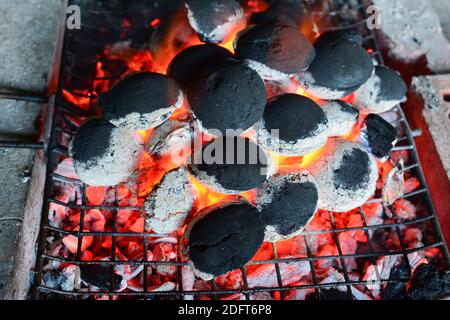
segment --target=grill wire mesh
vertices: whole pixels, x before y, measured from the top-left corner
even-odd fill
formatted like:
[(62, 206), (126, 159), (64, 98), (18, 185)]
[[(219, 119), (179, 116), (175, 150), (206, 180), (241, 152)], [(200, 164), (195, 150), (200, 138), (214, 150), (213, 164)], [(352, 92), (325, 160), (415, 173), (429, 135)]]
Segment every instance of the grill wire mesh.
[[(75, 299), (104, 296), (110, 299), (121, 296), (143, 299), (156, 299), (160, 298), (177, 299), (207, 295), (213, 299), (233, 294), (241, 294), (247, 299), (257, 292), (278, 292), (281, 299), (285, 298), (286, 292), (294, 290), (314, 289), (317, 293), (326, 288), (346, 287), (349, 297), (351, 293), (351, 286), (367, 285), (367, 281), (355, 280), (348, 273), (346, 265), (351, 257), (371, 263), (375, 269), (376, 281), (383, 291), (383, 285), (392, 282), (406, 282), (410, 278), (393, 279), (380, 274), (376, 262), (379, 257), (394, 255), (401, 256), (405, 265), (409, 268), (408, 254), (432, 248), (438, 248), (444, 258), (444, 266), (448, 266), (448, 254), (430, 198), (418, 159), (411, 130), (400, 107), (395, 108), (398, 115), (396, 125), (403, 127), (404, 135), (400, 136), (395, 151), (408, 150), (412, 161), (406, 165), (405, 171), (412, 171), (421, 181), (421, 188), (403, 197), (422, 203), (426, 208), (425, 213), (409, 221), (403, 221), (394, 215), (393, 223), (372, 226), (368, 224), (362, 207), (359, 211), (363, 226), (352, 228), (339, 228), (335, 222), (336, 214), (330, 213), (331, 229), (304, 232), (302, 236), (305, 241), (307, 256), (299, 258), (278, 258), (277, 248), (275, 244), (271, 244), (274, 259), (259, 261), (252, 261), (246, 266), (255, 265), (271, 264), (275, 266), (277, 286), (268, 288), (248, 288), (246, 267), (242, 268), (244, 288), (237, 290), (220, 290), (212, 280), (212, 290), (183, 291), (182, 273), (186, 264), (180, 251), (176, 261), (147, 261), (147, 251), (149, 238), (153, 239), (163, 237), (159, 234), (118, 232), (116, 223), (119, 210), (143, 211), (140, 207), (118, 205), (118, 191), (115, 187), (115, 200), (113, 205), (88, 205), (86, 194), (86, 186), (79, 181), (56, 174), (55, 169), (62, 159), (68, 157), (67, 147), (60, 141), (70, 139), (77, 127), (68, 122), (69, 118), (83, 118), (98, 114), (93, 88), (95, 81), (114, 81), (115, 79), (96, 78), (84, 79), (71, 69), (74, 63), (82, 59), (92, 59), (95, 53), (76, 49), (79, 38), (77, 31), (67, 31), (65, 36), (58, 92), (56, 97), (53, 126), (49, 150), (48, 170), (41, 231), (38, 253), (34, 288), (33, 292), (36, 298), (58, 298)], [(363, 33), (365, 49), (371, 49), (371, 55), (382, 65), (383, 59), (378, 48), (373, 30), (368, 30), (366, 8), (368, 4), (362, 1), (323, 1), (322, 10), (316, 11), (311, 7), (311, 17), (317, 17), (322, 23), (320, 31), (329, 29), (354, 28)], [(67, 291), (46, 286), (43, 280), (44, 266), (50, 262), (80, 266), (102, 264), (110, 269), (110, 288), (99, 292)], [(117, 276), (114, 270), (119, 265), (135, 266), (139, 265), (155, 267), (160, 266), (173, 266), (177, 268), (177, 288), (173, 291), (147, 291), (147, 267), (143, 268), (144, 292), (114, 292), (114, 283)], [(111, 258), (107, 261), (86, 261), (82, 259), (82, 239), (87, 236), (112, 238)], [(80, 210), (80, 225), (78, 231), (69, 231), (58, 228), (49, 223), (48, 215), (51, 203), (72, 209)], [(280, 264), (298, 263), (308, 261), (311, 268), (312, 284), (293, 286), (286, 286), (280, 270)], [(138, 261), (119, 261), (115, 255), (118, 237), (142, 237), (144, 258)], [(112, 232), (84, 232), (84, 227), (86, 211), (91, 209), (108, 210), (113, 214)], [(76, 254), (71, 258), (50, 254), (46, 248), (48, 238), (62, 237), (72, 235), (78, 238), (78, 246)], [(344, 254), (338, 235), (343, 232), (362, 231), (368, 240), (368, 252), (362, 253)], [(318, 283), (314, 262), (319, 260), (324, 261), (339, 261), (345, 281), (327, 283)], [(374, 231), (385, 228), (395, 231), (401, 245), (401, 250), (376, 250), (371, 244)], [(312, 255), (310, 245), (310, 237), (319, 234), (330, 234), (335, 240), (338, 254), (326, 256)], [(407, 249), (401, 229), (409, 225), (433, 230), (424, 245), (418, 248)], [(54, 197), (55, 186), (61, 183), (80, 187), (83, 193), (77, 204), (60, 201)], [(89, 89), (90, 94), (78, 96), (89, 101), (90, 110), (83, 110), (66, 99), (63, 92), (65, 90), (77, 95), (67, 84), (71, 82), (79, 82), (81, 89)], [(103, 12), (93, 10), (88, 13), (94, 16), (98, 15), (98, 19), (104, 18)], [(108, 39), (100, 39), (95, 48), (103, 48), (107, 43)], [(97, 32), (90, 25), (82, 25), (90, 32)], [(373, 199), (368, 202), (382, 202), (382, 199)], [(113, 14), (120, 16), (120, 11)]]

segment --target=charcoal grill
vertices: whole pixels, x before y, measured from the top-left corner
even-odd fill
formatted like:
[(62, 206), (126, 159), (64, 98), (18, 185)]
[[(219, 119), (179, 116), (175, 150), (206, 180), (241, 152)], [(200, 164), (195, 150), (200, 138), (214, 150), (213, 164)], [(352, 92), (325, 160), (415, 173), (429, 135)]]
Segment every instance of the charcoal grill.
[[(182, 291), (182, 276), (183, 268), (186, 264), (180, 251), (176, 262), (160, 261), (147, 261), (148, 237), (163, 237), (157, 234), (117, 232), (116, 223), (118, 210), (131, 210), (141, 212), (142, 207), (126, 206), (118, 206), (118, 190), (115, 188), (115, 204), (108, 206), (97, 206), (87, 205), (86, 186), (79, 181), (56, 174), (55, 169), (61, 159), (68, 156), (68, 149), (61, 142), (63, 137), (70, 138), (76, 130), (76, 126), (66, 120), (69, 116), (79, 119), (99, 114), (96, 105), (96, 97), (93, 89), (95, 81), (114, 81), (121, 77), (118, 73), (116, 78), (97, 78), (92, 63), (104, 46), (118, 40), (121, 29), (115, 25), (110, 13), (106, 14), (100, 1), (91, 8), (83, 8), (84, 19), (81, 21), (98, 21), (96, 25), (84, 24), (81, 29), (85, 32), (66, 30), (62, 47), (59, 79), (51, 113), (50, 139), (47, 143), (40, 142), (0, 141), (0, 147), (13, 148), (45, 148), (47, 156), (47, 172), (42, 219), (32, 297), (37, 299), (56, 298), (77, 299), (104, 295), (112, 299), (119, 296), (124, 296), (145, 299), (167, 298), (172, 299), (182, 299), (186, 296), (208, 295), (213, 298), (231, 294), (241, 293), (249, 300), (252, 293), (278, 291), (282, 300), (288, 290), (314, 289), (317, 293), (326, 288), (345, 287), (351, 296), (350, 286), (359, 285), (367, 285), (367, 281), (353, 281), (349, 275), (345, 266), (348, 258), (362, 259), (373, 264), (376, 272), (378, 285), (394, 282), (407, 282), (410, 278), (392, 279), (380, 276), (375, 262), (378, 257), (394, 255), (402, 256), (405, 264), (409, 269), (408, 254), (432, 248), (438, 248), (442, 254), (444, 267), (448, 268), (450, 264), (449, 254), (444, 240), (417, 154), (414, 142), (414, 134), (407, 122), (400, 106), (396, 107), (399, 118), (398, 123), (404, 126), (406, 135), (399, 137), (397, 145), (394, 150), (408, 150), (413, 160), (405, 169), (414, 172), (421, 182), (421, 188), (403, 197), (417, 199), (426, 206), (426, 214), (404, 223), (394, 215), (394, 223), (371, 226), (367, 224), (363, 209), (358, 210), (364, 225), (353, 228), (338, 228), (335, 223), (334, 214), (330, 213), (331, 229), (302, 233), (308, 255), (302, 258), (278, 259), (276, 246), (272, 244), (273, 255), (274, 259), (248, 262), (254, 265), (270, 264), (275, 265), (278, 283), (277, 287), (263, 288), (248, 288), (246, 269), (242, 268), (244, 290), (220, 290), (212, 280), (212, 290), (198, 291)], [(48, 261), (52, 261), (80, 266), (99, 264), (110, 267), (111, 277), (111, 289), (97, 292), (66, 291), (45, 286), (43, 279), (44, 266)], [(367, 17), (366, 9), (369, 3), (360, 1), (347, 1), (347, 7), (339, 7), (340, 1), (326, 1), (325, 10), (317, 11), (306, 1), (312, 17), (319, 17), (325, 26), (322, 31), (333, 29), (356, 28), (364, 35), (364, 47), (371, 50), (371, 55), (382, 65), (383, 61), (373, 30), (367, 28)], [(174, 291), (147, 291), (147, 268), (143, 268), (144, 278), (143, 292), (115, 292), (112, 284), (116, 275), (113, 269), (119, 265), (133, 265), (156, 266), (168, 265), (177, 267), (178, 288)], [(107, 261), (86, 261), (81, 259), (81, 240), (87, 236), (112, 236), (111, 258)], [(49, 224), (48, 215), (51, 203), (74, 209), (79, 209), (81, 213), (79, 231), (65, 231)], [(284, 286), (280, 271), (280, 264), (306, 261), (311, 265), (313, 284), (294, 286)], [(139, 261), (119, 261), (115, 256), (116, 238), (123, 237), (142, 237), (144, 248), (144, 258)], [(49, 255), (46, 249), (46, 240), (50, 235), (59, 236), (73, 235), (79, 239), (77, 252), (72, 259)], [(110, 210), (114, 215), (112, 232), (84, 232), (84, 216), (88, 209)], [(318, 283), (313, 262), (319, 260), (340, 261), (345, 281), (325, 284)], [(340, 232), (363, 231), (368, 240), (369, 252), (361, 254), (344, 254), (338, 236)], [(423, 247), (407, 249), (400, 229), (407, 225), (426, 226), (433, 229), (433, 234)], [(401, 250), (375, 250), (371, 244), (370, 230), (388, 228), (395, 231), (400, 241)], [(309, 243), (310, 235), (330, 233), (335, 239), (338, 251), (338, 255), (322, 256), (312, 255)], [(82, 193), (81, 204), (65, 203), (54, 198), (53, 191), (57, 182), (81, 186)], [(43, 103), (44, 98), (38, 95), (20, 92), (2, 93), (1, 98), (38, 101)], [(85, 98), (88, 102), (89, 108), (83, 109), (67, 100), (64, 91)], [(95, 36), (98, 24), (117, 32), (109, 39)], [(131, 15), (142, 16), (144, 12), (126, 12), (121, 10), (112, 13), (113, 18), (125, 18)], [(153, 9), (145, 13), (147, 21), (158, 18), (160, 13)], [(81, 95), (73, 88), (87, 90), (89, 94)], [(84, 33), (94, 34), (89, 41), (95, 40), (95, 44), (89, 42)], [(383, 202), (383, 199), (374, 199), (369, 202)], [(77, 0), (72, 0), (68, 4), (79, 4)], [(83, 69), (82, 75), (76, 72)], [(341, 18), (345, 12), (346, 19)]]

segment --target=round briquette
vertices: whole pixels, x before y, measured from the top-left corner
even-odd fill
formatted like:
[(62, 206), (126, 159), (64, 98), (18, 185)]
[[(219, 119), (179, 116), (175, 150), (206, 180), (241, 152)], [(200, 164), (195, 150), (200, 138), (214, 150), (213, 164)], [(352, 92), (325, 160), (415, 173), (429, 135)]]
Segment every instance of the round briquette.
[(319, 189), (319, 208), (337, 212), (346, 212), (356, 208), (362, 205), (374, 194), (378, 177), (378, 172), (377, 163), (374, 157), (370, 154), (360, 145), (350, 141), (339, 139), (332, 139), (327, 145), (316, 160), (310, 164), (307, 168), (316, 179)]
[(305, 155), (323, 146), (327, 140), (328, 121), (323, 109), (312, 100), (304, 96), (293, 94), (284, 94), (277, 97), (270, 102), (265, 109), (263, 117), (256, 126), (256, 139), (261, 146), (276, 153), (288, 156), (296, 156)]
[(191, 158), (189, 169), (194, 176), (201, 182), (222, 193), (233, 194), (253, 189), (265, 181), (272, 171), (272, 166), (268, 157), (263, 149), (248, 139), (232, 136), (221, 136), (206, 144), (200, 150), (195, 150)]
[(357, 44), (339, 37), (331, 38), (327, 38), (315, 43), (316, 56), (309, 68), (307, 72), (302, 75), (302, 79), (308, 92), (314, 96), (322, 99), (333, 100), (346, 96), (355, 91), (370, 78), (374, 70), (374, 66), (370, 55), (361, 47)]
[(189, 47), (178, 54), (169, 65), (167, 74), (178, 82), (183, 88), (187, 88), (191, 82), (198, 78), (200, 73), (207, 69), (220, 63), (232, 57), (231, 53), (226, 49), (214, 44), (205, 44), (201, 45), (197, 45)]
[(246, 24), (246, 18), (243, 10), (238, 2), (234, 0), (186, 0), (185, 5), (187, 10), (188, 20), (190, 25), (196, 32), (202, 41), (212, 43), (223, 43), (228, 41), (234, 34), (236, 32), (245, 28)]
[(318, 188), (315, 180), (307, 171), (303, 171), (285, 175), (279, 175), (271, 177), (262, 187), (258, 189), (258, 195), (256, 204), (262, 215), (265, 223), (265, 241), (276, 241), (288, 239), (301, 233), (313, 217), (317, 209), (318, 199)]
[(141, 143), (133, 134), (130, 130), (116, 127), (104, 119), (94, 119), (86, 122), (80, 126), (74, 138), (69, 145), (69, 153), (73, 160), (75, 170), (80, 180), (88, 185), (95, 186), (113, 186), (125, 181), (130, 177), (136, 168), (140, 157), (143, 151), (143, 147)]
[(241, 132), (251, 127), (262, 117), (266, 101), (266, 94), (264, 82), (254, 70), (240, 63), (233, 61), (227, 61), (217, 70), (204, 76), (199, 80), (192, 84), (188, 90), (187, 95), (191, 111), (199, 126), (203, 131), (210, 132), (217, 130), (224, 134), (229, 134), (228, 130), (240, 130)]
[(217, 208), (209, 208), (198, 214), (197, 218), (190, 223), (185, 233), (185, 238), (187, 241), (184, 250), (189, 258), (188, 262), (196, 275), (205, 280), (210, 280), (217, 276), (242, 267), (252, 258), (263, 243), (264, 235), (264, 225), (262, 217), (256, 208), (249, 204), (243, 203), (235, 203)]
[(313, 46), (300, 31), (297, 27), (290, 24), (280, 23), (253, 26), (240, 33), (235, 44), (236, 53), (237, 57), (246, 61), (250, 67), (259, 73), (261, 77), (267, 80), (277, 80), (284, 79), (290, 76), (299, 74), (308, 68), (315, 56), (315, 51)]
[(383, 66), (375, 66), (375, 72), (370, 79), (355, 92), (355, 107), (367, 113), (374, 113), (378, 114), (389, 111), (397, 105), (407, 100), (406, 99), (407, 86), (399, 74), (393, 70)]
[(165, 121), (173, 111), (182, 106), (184, 95), (176, 81), (161, 74), (149, 72), (140, 72), (128, 76), (121, 80), (107, 92), (99, 96), (98, 103), (103, 108), (104, 114), (104, 118), (116, 126), (128, 128), (132, 130), (143, 130), (156, 127)]

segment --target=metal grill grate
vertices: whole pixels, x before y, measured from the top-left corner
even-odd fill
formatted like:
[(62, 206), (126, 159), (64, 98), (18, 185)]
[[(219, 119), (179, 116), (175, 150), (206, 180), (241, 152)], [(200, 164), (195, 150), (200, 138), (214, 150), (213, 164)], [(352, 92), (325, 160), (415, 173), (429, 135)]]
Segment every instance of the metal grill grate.
[[(422, 188), (404, 196), (405, 198), (416, 199), (426, 206), (425, 213), (413, 220), (404, 222), (394, 216), (394, 223), (387, 223), (379, 225), (368, 225), (364, 211), (360, 208), (359, 212), (363, 226), (352, 228), (340, 228), (336, 226), (334, 213), (329, 214), (332, 229), (304, 232), (302, 236), (306, 245), (307, 256), (300, 258), (278, 258), (276, 244), (271, 244), (274, 258), (269, 260), (252, 261), (247, 265), (274, 265), (277, 277), (277, 286), (268, 288), (248, 288), (246, 267), (242, 268), (244, 288), (240, 290), (221, 290), (211, 281), (212, 290), (194, 291), (182, 291), (183, 286), (182, 271), (186, 264), (180, 251), (176, 262), (166, 261), (147, 261), (147, 251), (149, 238), (162, 238), (159, 234), (123, 232), (117, 232), (117, 218), (119, 210), (130, 210), (142, 212), (142, 208), (134, 206), (119, 206), (118, 195), (119, 189), (115, 188), (115, 201), (110, 205), (88, 205), (86, 194), (86, 186), (79, 181), (56, 174), (54, 170), (59, 162), (68, 156), (68, 150), (62, 141), (70, 138), (76, 130), (76, 126), (66, 120), (71, 117), (78, 119), (98, 114), (95, 101), (94, 85), (95, 81), (112, 81), (116, 79), (104, 78), (94, 78), (86, 79), (81, 75), (73, 73), (72, 66), (79, 59), (95, 59), (95, 55), (86, 58), (86, 53), (75, 49), (78, 43), (77, 32), (68, 31), (65, 35), (59, 85), (55, 101), (54, 117), (50, 143), (48, 147), (48, 171), (35, 281), (34, 292), (36, 298), (59, 296), (67, 298), (76, 298), (105, 295), (111, 299), (118, 296), (132, 296), (143, 299), (162, 298), (177, 298), (182, 299), (187, 296), (207, 295), (214, 298), (232, 294), (243, 294), (246, 299), (250, 299), (250, 295), (259, 292), (278, 292), (283, 300), (287, 291), (293, 290), (312, 289), (319, 293), (321, 289), (336, 287), (345, 287), (351, 296), (351, 286), (359, 285), (366, 286), (366, 281), (352, 279), (345, 266), (350, 258), (361, 259), (374, 265), (378, 283), (405, 282), (410, 279), (388, 279), (380, 274), (376, 262), (378, 257), (394, 255), (402, 256), (405, 264), (409, 269), (408, 254), (432, 248), (438, 248), (444, 258), (445, 265), (449, 266), (448, 253), (440, 229), (418, 159), (411, 130), (400, 107), (395, 108), (399, 117), (398, 124), (405, 128), (405, 136), (399, 138), (399, 143), (394, 150), (408, 150), (413, 161), (407, 164), (405, 170), (413, 172), (421, 181)], [(43, 281), (44, 266), (50, 261), (64, 263), (78, 266), (99, 264), (109, 266), (111, 274), (111, 289), (102, 292), (66, 291), (46, 286)], [(382, 64), (383, 60), (376, 42), (374, 33), (366, 27), (367, 16), (366, 11), (367, 4), (362, 1), (342, 1), (342, 3), (355, 3), (339, 8), (340, 1), (323, 1), (323, 9), (316, 11), (310, 6), (312, 16), (320, 17), (322, 31), (332, 24), (334, 29), (343, 28), (356, 28), (364, 34), (364, 47), (374, 50), (370, 53)], [(120, 265), (171, 266), (177, 267), (177, 288), (173, 291), (147, 291), (147, 267), (143, 268), (144, 277), (143, 292), (114, 292), (115, 267)], [(82, 239), (87, 236), (100, 237), (112, 237), (112, 253), (109, 261), (82, 261)], [(51, 225), (48, 218), (51, 203), (80, 211), (80, 231), (67, 231)], [(309, 262), (312, 272), (313, 283), (308, 285), (286, 286), (280, 270), (280, 264)], [(128, 237), (139, 238), (143, 241), (144, 257), (140, 261), (119, 261), (115, 255), (118, 237)], [(83, 232), (86, 211), (92, 209), (108, 210), (113, 213), (112, 232)], [(70, 258), (48, 254), (46, 241), (49, 236), (61, 237), (72, 235), (79, 238), (77, 252)], [(319, 261), (340, 261), (345, 282), (325, 283), (318, 283), (314, 262)], [(368, 240), (368, 253), (345, 254), (338, 237), (341, 232), (362, 231)], [(401, 230), (407, 224), (435, 230), (433, 235), (421, 248), (407, 249)], [(372, 246), (373, 232), (384, 227), (395, 231), (401, 244), (401, 250), (378, 250)], [(335, 238), (338, 254), (326, 256), (313, 255), (310, 246), (311, 235), (330, 234)], [(81, 198), (77, 204), (60, 201), (54, 197), (55, 186), (59, 183), (80, 186), (82, 191)], [(63, 91), (89, 100), (89, 110), (84, 110), (66, 100)], [(80, 94), (67, 84), (74, 81), (79, 83), (79, 89), (89, 90), (89, 94)], [(88, 13), (102, 19), (102, 12), (94, 10)], [(95, 27), (87, 25), (82, 27), (91, 32), (96, 32)], [(342, 14), (350, 15), (354, 18), (341, 20)], [(383, 202), (383, 199), (375, 199), (368, 202)], [(104, 47), (105, 43), (97, 43), (97, 47)], [(120, 17), (121, 11), (114, 14)]]

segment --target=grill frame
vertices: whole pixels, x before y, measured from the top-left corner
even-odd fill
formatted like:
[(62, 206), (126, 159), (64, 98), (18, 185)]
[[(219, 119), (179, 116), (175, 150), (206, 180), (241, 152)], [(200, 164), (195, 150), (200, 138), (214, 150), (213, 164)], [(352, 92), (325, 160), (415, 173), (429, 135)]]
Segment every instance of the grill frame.
[[(60, 73), (56, 95), (50, 140), (47, 150), (48, 155), (47, 174), (42, 215), (41, 230), (39, 237), (35, 279), (31, 295), (36, 299), (45, 298), (47, 294), (55, 294), (67, 298), (76, 298), (105, 295), (112, 299), (116, 296), (133, 296), (144, 299), (166, 296), (182, 299), (186, 296), (206, 295), (216, 298), (221, 295), (243, 294), (248, 301), (252, 293), (278, 291), (283, 300), (286, 292), (291, 290), (314, 289), (318, 292), (322, 289), (339, 287), (343, 286), (347, 287), (347, 293), (351, 296), (351, 286), (369, 284), (365, 281), (351, 281), (346, 266), (347, 258), (365, 258), (374, 265), (378, 285), (394, 282), (405, 282), (410, 279), (381, 279), (376, 263), (378, 257), (392, 255), (401, 255), (410, 269), (407, 254), (431, 248), (439, 248), (443, 256), (446, 267), (450, 267), (450, 258), (422, 170), (414, 141), (414, 135), (400, 106), (396, 107), (401, 123), (405, 128), (406, 135), (399, 142), (408, 142), (404, 145), (396, 146), (394, 150), (408, 150), (414, 162), (404, 170), (414, 170), (416, 177), (421, 181), (421, 188), (402, 197), (406, 198), (421, 195), (430, 215), (402, 223), (394, 216), (395, 224), (368, 225), (363, 211), (360, 207), (359, 212), (363, 223), (363, 227), (347, 228), (337, 228), (334, 219), (334, 215), (330, 213), (332, 229), (301, 233), (306, 243), (307, 256), (300, 258), (279, 259), (275, 244), (271, 243), (274, 259), (258, 261), (251, 261), (247, 265), (275, 264), (278, 286), (269, 288), (248, 288), (246, 269), (242, 268), (244, 283), (244, 290), (219, 290), (212, 280), (212, 290), (198, 291), (147, 291), (146, 275), (148, 266), (168, 265), (177, 267), (177, 286), (182, 289), (182, 267), (188, 264), (183, 259), (179, 246), (177, 262), (159, 261), (147, 261), (148, 237), (160, 238), (164, 235), (145, 233), (117, 232), (116, 218), (119, 210), (129, 210), (138, 211), (142, 214), (143, 209), (139, 207), (118, 205), (118, 190), (115, 186), (115, 206), (97, 206), (87, 205), (86, 187), (82, 182), (58, 175), (53, 172), (60, 155), (68, 156), (68, 150), (58, 143), (58, 134), (74, 134), (57, 125), (62, 122), (65, 114), (81, 117), (89, 117), (90, 113), (80, 109), (66, 101), (63, 96), (65, 72), (64, 68), (67, 59), (70, 33), (64, 35)], [(49, 260), (76, 265), (87, 265), (100, 264), (111, 268), (111, 283), (114, 283), (115, 274), (114, 267), (120, 265), (144, 265), (144, 292), (116, 292), (112, 290), (95, 292), (65, 291), (44, 286), (42, 280), (44, 263)], [(90, 209), (102, 209), (114, 212), (114, 224), (112, 232), (97, 232), (67, 231), (51, 226), (48, 220), (50, 202), (81, 211), (79, 230), (83, 230), (86, 211)], [(112, 236), (111, 261), (81, 261), (82, 238), (86, 236)], [(314, 283), (310, 285), (292, 286), (284, 286), (280, 271), (280, 264), (298, 262), (309, 261)], [(407, 225), (417, 225), (432, 222), (435, 233), (436, 241), (418, 248), (407, 250), (400, 228)], [(78, 246), (74, 259), (70, 259), (46, 254), (46, 239), (52, 232), (61, 236), (73, 235), (79, 239)], [(115, 261), (116, 240), (117, 236), (126, 236), (143, 238), (144, 256), (142, 261)], [(341, 264), (345, 282), (321, 284), (317, 282), (313, 264), (317, 260), (338, 260)], [(394, 228), (400, 241), (402, 251), (375, 251), (371, 246), (370, 230), (375, 230), (382, 228)], [(369, 243), (369, 253), (359, 254), (344, 254), (338, 237), (339, 232), (357, 231), (364, 231)], [(344, 28), (362, 27), (369, 33), (364, 36), (365, 46), (373, 49), (372, 54), (380, 64), (384, 64), (374, 31), (366, 28), (367, 16), (366, 9), (370, 2), (358, 0), (358, 5), (353, 9), (363, 17), (353, 25), (348, 25)], [(81, 205), (68, 204), (54, 199), (52, 194), (55, 181), (77, 184), (81, 185), (82, 193)], [(327, 256), (312, 256), (308, 236), (329, 233), (334, 234), (338, 254)], [(332, 7), (333, 2), (329, 0), (330, 8), (325, 12), (312, 12), (311, 15), (326, 15), (326, 18), (332, 18), (338, 15), (338, 11)], [(111, 80), (106, 78), (93, 79), (89, 97), (90, 110), (95, 111), (93, 87), (94, 81)], [(7, 147), (29, 147), (43, 148), (40, 142), (35, 145), (17, 145), (13, 143), (3, 143)], [(368, 202), (383, 202), (380, 198)], [(340, 26), (326, 30), (335, 30), (343, 28)]]

